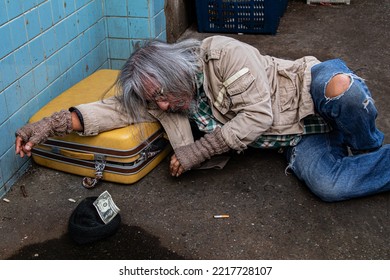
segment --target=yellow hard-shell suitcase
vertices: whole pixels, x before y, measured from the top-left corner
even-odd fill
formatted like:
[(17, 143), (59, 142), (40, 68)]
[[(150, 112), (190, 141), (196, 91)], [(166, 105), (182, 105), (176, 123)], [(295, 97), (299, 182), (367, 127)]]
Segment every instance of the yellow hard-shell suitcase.
[[(43, 144), (35, 146), (32, 152), (33, 160), (40, 165), (65, 172), (85, 176), (83, 183), (88, 178), (95, 180), (94, 185), (99, 179), (118, 183), (131, 184), (141, 179), (160, 163), (172, 150), (160, 123), (142, 123), (143, 135), (137, 138), (140, 129), (133, 125), (101, 133), (95, 136), (81, 136), (74, 132), (64, 137), (51, 137)], [(60, 110), (81, 104), (97, 101), (103, 97), (107, 98), (115, 94), (115, 83), (119, 70), (99, 70), (70, 88), (47, 104), (31, 118), (29, 122), (35, 122)], [(148, 139), (141, 143), (139, 139)]]

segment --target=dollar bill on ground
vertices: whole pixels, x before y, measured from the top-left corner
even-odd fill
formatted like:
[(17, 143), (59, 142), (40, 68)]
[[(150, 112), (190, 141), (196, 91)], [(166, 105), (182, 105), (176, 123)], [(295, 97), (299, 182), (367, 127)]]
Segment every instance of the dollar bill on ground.
[(98, 213), (102, 220), (105, 224), (109, 223), (120, 211), (120, 210), (116, 205), (113, 200), (110, 194), (106, 191), (104, 191), (93, 203)]

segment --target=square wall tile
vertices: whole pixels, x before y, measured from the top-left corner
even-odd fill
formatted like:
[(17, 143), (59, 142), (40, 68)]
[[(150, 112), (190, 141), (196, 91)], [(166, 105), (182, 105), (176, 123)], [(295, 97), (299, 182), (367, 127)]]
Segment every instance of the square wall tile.
[(82, 57), (86, 55), (91, 49), (90, 35), (87, 31), (83, 33), (78, 37), (80, 42), (81, 50), (81, 55)]
[(6, 2), (4, 0), (0, 0), (0, 25), (1, 25), (6, 22), (8, 21), (7, 8)]
[(37, 100), (38, 108), (41, 108), (51, 101), (53, 98), (52, 93), (52, 89), (51, 87), (47, 87), (38, 94), (36, 98)]
[(126, 16), (127, 14), (127, 1), (125, 0), (116, 1), (108, 0), (104, 0), (105, 14), (107, 16)]
[(79, 32), (83, 32), (84, 31), (88, 28), (94, 23), (94, 19), (92, 18), (91, 11), (91, 4), (89, 4), (78, 10), (77, 14), (78, 18), (78, 28)]
[(88, 4), (77, 11), (78, 19), (78, 24), (79, 32), (82, 32), (94, 25), (99, 19), (103, 17), (103, 14), (101, 5), (99, 5), (100, 1), (93, 1), (88, 3)]
[[(71, 84), (71, 82), (68, 76), (67, 77), (65, 73), (58, 78), (50, 85), (51, 91), (51, 97), (52, 99), (56, 97), (63, 92), (67, 88), (66, 84)], [(40, 100), (39, 97), (38, 95), (38, 100)], [(67, 78), (65, 79), (64, 77), (66, 76)], [(66, 73), (68, 73), (67, 71)]]
[(104, 47), (103, 43), (102, 46), (95, 48), (90, 52), (88, 54), (86, 57), (86, 62), (88, 66), (88, 74), (92, 74), (94, 72), (101, 66), (102, 62), (106, 60), (106, 55), (103, 55), (102, 57), (101, 47)]
[(100, 21), (93, 25), (88, 31), (90, 33), (91, 47), (93, 48), (97, 46), (103, 41), (106, 39), (105, 30), (105, 25), (103, 20), (100, 20)]
[[(19, 79), (21, 93), (21, 97), (20, 104), (22, 104), (22, 105), (26, 103), (35, 96), (37, 92), (36, 91), (34, 77), (32, 72), (31, 71)], [(20, 105), (19, 108), (21, 107)]]
[(0, 60), (0, 78), (1, 76), (0, 83), (0, 89), (2, 90), (4, 89), (14, 82), (17, 78), (18, 77), (16, 69), (14, 54), (11, 54), (1, 59)]
[(106, 23), (106, 19), (104, 18), (105, 19), (100, 19), (95, 26), (96, 26), (97, 30), (97, 36), (99, 41), (105, 40), (107, 36)]
[[(39, 107), (38, 98), (35, 96), (34, 98), (30, 99), (28, 103), (24, 106), (26, 106), (24, 111), (25, 113), (24, 118), (25, 123), (27, 123), (32, 116), (42, 108)], [(16, 131), (20, 126), (16, 125), (14, 128), (12, 123), (12, 121), (10, 127)]]
[(131, 52), (130, 48), (129, 39), (108, 39), (110, 58), (117, 59), (126, 59), (130, 56)]
[(79, 38), (76, 38), (70, 42), (64, 47), (69, 48), (70, 52), (70, 62), (72, 66), (74, 64), (81, 59), (81, 48)]
[(136, 0), (138, 1), (131, 0), (127, 0), (127, 3), (128, 15), (132, 17), (146, 17), (146, 18), (150, 16), (149, 7), (149, 1), (151, 0)]
[(3, 94), (8, 112), (8, 117), (15, 113), (18, 110), (27, 102), (21, 90), (20, 82), (18, 81), (17, 81), (3, 91)]
[(24, 15), (25, 19), (25, 25), (27, 32), (28, 38), (31, 39), (37, 36), (40, 32), (41, 31), (40, 26), (38, 9), (36, 8), (29, 11)]
[[(0, 143), (0, 156), (4, 155), (8, 149), (12, 146), (13, 142), (13, 139), (11, 141), (11, 137), (4, 137)], [(11, 132), (10, 127), (10, 122), (8, 119), (7, 121), (1, 124), (0, 127), (0, 134), (3, 135), (12, 135), (12, 138), (14, 134), (14, 133)]]
[(51, 5), (50, 1), (48, 1), (39, 6), (38, 9), (40, 22), (41, 32), (45, 31), (46, 30), (51, 27), (52, 27), (53, 23), (52, 11), (51, 10)]
[(39, 108), (41, 108), (43, 107), (53, 99), (52, 92), (52, 88), (50, 87), (48, 87), (41, 91), (37, 97), (38, 104)]
[(129, 37), (128, 30), (128, 22), (127, 18), (123, 17), (108, 17), (107, 20), (108, 37), (115, 38), (127, 38)]
[(91, 13), (94, 20), (94, 23), (98, 20), (104, 17), (105, 15), (105, 14), (103, 10), (102, 1), (100, 0), (96, 0), (92, 1), (90, 5), (91, 5)]
[(59, 50), (57, 53), (59, 60), (60, 65), (60, 69), (61, 73), (63, 73), (67, 71), (71, 66), (72, 64), (71, 57), (72, 57), (71, 53), (72, 51), (68, 45), (66, 45), (66, 46)]
[(62, 2), (63, 4), (64, 9), (65, 17), (75, 12), (75, 10), (76, 10), (74, 1), (64, 0), (58, 2)]
[(46, 68), (47, 74), (47, 83), (49, 84), (51, 83), (61, 75), (60, 69), (60, 65), (58, 57), (58, 54), (56, 53), (46, 60), (45, 65), (46, 63), (47, 70)]
[(10, 20), (22, 14), (24, 10), (23, 9), (23, 5), (22, 5), (24, 1), (20, 0), (5, 0), (6, 10), (8, 15), (8, 19)]
[[(97, 48), (98, 52), (99, 64), (101, 64), (101, 65), (107, 62), (108, 62), (108, 49), (106, 39), (104, 42), (103, 40)], [(103, 66), (98, 66), (101, 67)]]
[(58, 23), (51, 29), (54, 29), (55, 31), (57, 45), (56, 43), (56, 50), (61, 48), (66, 44), (68, 43), (68, 38), (69, 38), (67, 30), (67, 22), (66, 20)]
[(150, 19), (146, 18), (130, 18), (128, 19), (129, 27), (129, 37), (132, 39), (147, 39), (151, 37), (150, 23)]
[(30, 71), (32, 67), (31, 65), (31, 61), (29, 48), (27, 44), (19, 48), (14, 51), (15, 62), (17, 73), (19, 77), (23, 76), (26, 72)]
[[(83, 59), (82, 59), (72, 66), (67, 73), (68, 74), (67, 78), (69, 86), (73, 85), (80, 81), (84, 78), (84, 71), (85, 67)], [(60, 94), (67, 87), (62, 87), (61, 90), (62, 91), (57, 94)]]
[(0, 124), (1, 124), (6, 120), (9, 115), (9, 112), (7, 107), (5, 95), (4, 91), (0, 91)]
[(11, 33), (9, 24), (6, 24), (0, 27), (0, 37), (2, 42), (0, 45), (0, 59), (5, 56), (9, 54), (13, 49), (12, 44)]
[(63, 7), (63, 2), (58, 0), (50, 1), (52, 13), (53, 24), (54, 24), (58, 22), (64, 18), (65, 14), (64, 5)]
[(47, 72), (46, 63), (42, 63), (36, 67), (32, 70), (32, 74), (33, 74), (36, 92), (37, 93), (41, 92), (48, 84), (48, 76)]
[(79, 34), (78, 25), (78, 17), (77, 13), (75, 13), (71, 15), (66, 19), (66, 23), (67, 35), (67, 40), (68, 42), (72, 40)]
[(50, 28), (52, 29), (49, 29), (40, 36), (42, 38), (44, 49), (46, 59), (47, 58), (51, 56), (57, 49), (57, 44), (56, 33), (54, 28)]
[(27, 34), (25, 26), (25, 19), (22, 15), (8, 22), (9, 27), (10, 27), (13, 49), (15, 49), (24, 44), (27, 42)]
[(32, 40), (28, 43), (30, 51), (32, 68), (33, 67), (34, 67), (43, 61), (45, 57), (45, 52), (43, 43), (42, 36), (39, 36)]

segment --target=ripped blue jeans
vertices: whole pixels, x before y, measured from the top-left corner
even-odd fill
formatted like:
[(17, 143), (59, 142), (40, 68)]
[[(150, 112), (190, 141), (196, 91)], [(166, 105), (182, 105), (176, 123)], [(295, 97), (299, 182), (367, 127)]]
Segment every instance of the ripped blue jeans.
[[(301, 180), (305, 182), (312, 192), (325, 201), (337, 201), (370, 195), (390, 190), (390, 145), (382, 145), (384, 134), (376, 128), (375, 122), (377, 111), (370, 93), (364, 81), (353, 73), (342, 60), (336, 59), (320, 63), (312, 68), (312, 76), (311, 93), (317, 112), (332, 125), (333, 130), (329, 133), (303, 136), (297, 146), (288, 148), (286, 152), (289, 163), (288, 167)], [(349, 88), (342, 94), (334, 98), (328, 98), (325, 94), (327, 84), (336, 74), (347, 74), (351, 80)]]

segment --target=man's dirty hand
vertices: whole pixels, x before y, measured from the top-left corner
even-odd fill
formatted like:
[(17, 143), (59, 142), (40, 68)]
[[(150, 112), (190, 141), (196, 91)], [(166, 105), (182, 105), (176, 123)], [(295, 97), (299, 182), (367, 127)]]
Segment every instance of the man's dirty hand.
[(177, 177), (181, 175), (184, 171), (184, 169), (177, 158), (175, 154), (171, 157), (170, 166), (170, 171), (171, 175)]
[(24, 155), (27, 155), (29, 158), (31, 155), (31, 151), (34, 145), (32, 142), (29, 142), (25, 143), (22, 138), (23, 137), (17, 136), (15, 142), (15, 153), (20, 155), (20, 157), (24, 157)]

